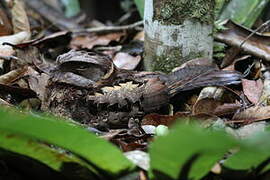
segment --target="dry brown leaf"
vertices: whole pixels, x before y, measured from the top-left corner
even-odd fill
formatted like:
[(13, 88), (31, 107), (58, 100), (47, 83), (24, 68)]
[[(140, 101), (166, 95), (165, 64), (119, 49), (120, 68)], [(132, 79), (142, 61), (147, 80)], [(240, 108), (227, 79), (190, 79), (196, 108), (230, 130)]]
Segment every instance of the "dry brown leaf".
[(259, 79), (256, 81), (252, 80), (242, 79), (242, 83), (243, 89), (244, 94), (246, 95), (249, 101), (255, 104), (257, 104), (258, 103), (260, 98), (262, 94), (263, 88), (263, 83), (261, 79)]
[(214, 115), (214, 111), (217, 107), (222, 105), (223, 103), (220, 101), (210, 98), (206, 98), (202, 99), (196, 102), (196, 103), (193, 107), (192, 114), (196, 115), (199, 114), (205, 114)]
[(27, 71), (27, 67), (21, 67), (23, 68), (19, 68), (11, 71), (5, 74), (0, 76), (0, 83), (3, 84), (7, 85), (10, 84), (15, 81), (22, 77), (26, 72)]
[(180, 66), (173, 69), (172, 71), (174, 72), (185, 67), (192, 66), (202, 66), (217, 67), (214, 63), (213, 65), (213, 61), (211, 59), (207, 58), (196, 58), (191, 60), (190, 60)]
[(226, 103), (222, 105), (215, 108), (214, 113), (214, 114), (218, 116), (222, 116), (226, 115), (233, 114), (242, 107), (241, 104), (235, 103)]
[(0, 4), (0, 36), (3, 36), (12, 34), (12, 26), (6, 14), (5, 13), (5, 12), (1, 6)]
[(55, 48), (60, 46), (64, 46), (68, 45), (71, 39), (71, 32), (65, 31), (58, 31), (60, 32), (53, 33), (49, 35), (45, 36), (41, 38), (33, 39), (22, 43), (16, 44), (16, 47), (19, 48), (23, 48), (31, 46), (46, 48)]
[(233, 118), (232, 119), (233, 122), (236, 122), (249, 123), (257, 121), (265, 120), (270, 118), (270, 106), (255, 106), (250, 108), (249, 108), (241, 112), (235, 114)]
[(13, 5), (11, 9), (12, 19), (13, 29), (14, 33), (17, 33), (23, 31), (28, 33), (28, 39), (29, 39), (31, 34), (30, 30), (30, 26), (28, 18), (26, 12), (25, 13), (24, 2), (21, 0), (14, 0), (13, 3)]
[(134, 70), (140, 62), (141, 58), (141, 56), (138, 56), (140, 55), (133, 57), (135, 56), (132, 56), (127, 53), (120, 52), (118, 53), (117, 53), (113, 59), (114, 64), (119, 68), (122, 69), (130, 70)]
[(49, 77), (50, 76), (44, 73), (39, 74), (39, 73), (32, 68), (29, 67), (27, 73), (28, 77), (29, 76), (28, 80), (30, 88), (31, 89), (36, 93), (40, 100), (44, 100), (45, 93), (46, 87), (48, 83)]
[(154, 113), (146, 115), (143, 119), (141, 125), (151, 125), (155, 126), (162, 125), (169, 126), (176, 122), (176, 120), (180, 118), (189, 117), (190, 114), (187, 112), (177, 112), (176, 114), (172, 116), (170, 115), (162, 115)]
[(269, 43), (270, 37), (268, 36), (263, 35), (259, 33), (256, 33), (250, 37), (251, 38), (246, 39), (252, 32), (252, 31), (234, 23), (231, 21), (229, 21), (224, 25), (227, 29), (221, 32), (217, 33), (216, 32), (215, 39), (221, 42), (223, 42), (231, 46), (239, 47), (249, 54), (251, 54), (257, 57), (262, 58), (268, 61), (270, 61), (270, 47)]
[(138, 32), (134, 38), (133, 40), (137, 40), (144, 41), (145, 36), (144, 31), (140, 31), (142, 32)]
[(11, 56), (14, 52), (13, 48), (11, 46), (5, 45), (1, 45), (5, 42), (7, 42), (11, 44), (17, 44), (22, 42), (26, 40), (27, 40), (28, 37), (28, 33), (23, 31), (24, 32), (20, 32), (13, 35), (5, 36), (0, 37), (0, 55), (5, 56)]
[(125, 35), (125, 33), (121, 32), (114, 32), (116, 33), (111, 33), (103, 35), (85, 36), (79, 36), (75, 37), (72, 39), (70, 44), (71, 48), (76, 49), (85, 48), (92, 49), (94, 46), (99, 45), (105, 46), (109, 44), (112, 41), (119, 41), (121, 37)]
[(241, 108), (241, 104), (233, 103), (225, 103), (217, 99), (211, 98), (205, 98), (197, 101), (195, 105), (193, 107), (193, 115), (208, 114), (208, 115), (221, 116), (232, 114), (234, 114), (237, 110)]

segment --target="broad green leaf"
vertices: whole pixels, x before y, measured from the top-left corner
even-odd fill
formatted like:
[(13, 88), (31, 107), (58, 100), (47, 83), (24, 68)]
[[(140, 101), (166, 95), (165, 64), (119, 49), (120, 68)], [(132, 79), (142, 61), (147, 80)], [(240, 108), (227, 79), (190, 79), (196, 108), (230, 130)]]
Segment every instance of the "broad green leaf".
[(141, 17), (143, 18), (144, 16), (144, 4), (145, 0), (134, 0), (139, 12)]
[(222, 12), (219, 18), (219, 20), (231, 19), (232, 20), (237, 23), (241, 24), (249, 28), (250, 28), (261, 14), (264, 9), (269, 1), (270, 0), (231, 0), (230, 2)]
[[(224, 166), (235, 170), (249, 170), (256, 167), (265, 161), (270, 158), (270, 140), (269, 142), (270, 137), (270, 133), (268, 132), (262, 132), (250, 138), (245, 140), (240, 141), (239, 149), (237, 153), (236, 153), (231, 156), (225, 161)], [(269, 167), (268, 165), (268, 169), (269, 171)]]
[(218, 17), (219, 17), (220, 14), (223, 10), (226, 5), (227, 4), (228, 4), (230, 0), (215, 0), (216, 5), (215, 6), (215, 16)]
[(104, 140), (97, 137), (86, 130), (74, 124), (48, 117), (36, 117), (32, 115), (25, 113), (20, 113), (12, 109), (6, 108), (0, 108), (0, 130), (21, 135), (23, 135), (55, 145), (68, 150), (73, 153), (83, 158), (99, 168), (106, 171), (111, 174), (114, 175), (118, 174), (124, 171), (132, 170), (135, 165), (130, 162), (120, 151), (120, 150)]
[[(2, 148), (3, 149), (10, 152), (16, 153), (21, 155), (26, 156), (39, 161), (39, 162), (44, 164), (56, 171), (60, 172), (67, 167), (71, 167), (70, 170), (73, 170), (72, 177), (82, 179), (85, 177), (89, 177), (91, 173), (89, 171), (90, 170), (95, 173), (97, 172), (90, 166), (85, 162), (71, 154), (68, 154), (62, 151), (53, 149), (43, 144), (25, 136), (10, 133), (0, 130), (0, 152)], [(0, 158), (6, 155), (4, 153), (0, 154)], [(88, 169), (88, 171), (83, 171), (82, 169)], [(79, 171), (81, 173), (75, 173)]]
[[(213, 166), (217, 161), (222, 159), (225, 153), (231, 148), (236, 145), (236, 141), (227, 135), (223, 132), (217, 131), (208, 131), (203, 129), (196, 126), (179, 125), (171, 130), (167, 136), (162, 137), (158, 137), (155, 142), (151, 144), (150, 151), (150, 165), (152, 173), (158, 171), (162, 173), (167, 175), (173, 179), (177, 179), (180, 173), (187, 173), (187, 179), (199, 179), (208, 173)], [(187, 163), (190, 163), (190, 167), (189, 172), (183, 172), (189, 170), (183, 169)], [(194, 161), (192, 163), (192, 157)]]
[(80, 5), (78, 0), (61, 0), (63, 4), (65, 7), (65, 16), (69, 18), (70, 17), (76, 16), (80, 11)]

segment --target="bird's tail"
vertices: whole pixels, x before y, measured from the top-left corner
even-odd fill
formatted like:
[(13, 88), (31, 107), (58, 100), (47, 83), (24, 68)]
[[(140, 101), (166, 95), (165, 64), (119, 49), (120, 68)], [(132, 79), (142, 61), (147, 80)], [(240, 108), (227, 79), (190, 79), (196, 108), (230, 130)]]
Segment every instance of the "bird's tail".
[(234, 71), (220, 70), (211, 66), (189, 66), (184, 68), (183, 68), (169, 74), (169, 81), (167, 82), (168, 92), (169, 96), (171, 97), (177, 94), (182, 91), (191, 90), (197, 88), (209, 86), (223, 86), (227, 85), (238, 84), (240, 83), (243, 76), (242, 74), (236, 71)]

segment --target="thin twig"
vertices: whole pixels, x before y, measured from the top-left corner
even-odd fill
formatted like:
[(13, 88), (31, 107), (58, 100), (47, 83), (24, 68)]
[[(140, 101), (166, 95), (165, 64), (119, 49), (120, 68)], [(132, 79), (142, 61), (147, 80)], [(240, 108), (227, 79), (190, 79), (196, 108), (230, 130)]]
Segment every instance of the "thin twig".
[(94, 50), (99, 51), (112, 51), (110, 50), (116, 51), (120, 51), (122, 47), (123, 46), (112, 46), (114, 47), (111, 46), (109, 47), (94, 47)]
[(139, 21), (134, 23), (133, 24), (120, 26), (108, 26), (100, 27), (90, 28), (82, 30), (78, 30), (72, 32), (74, 33), (99, 33), (103, 32), (102, 33), (114, 31), (121, 31), (133, 29), (139, 26), (143, 25), (143, 21)]
[(255, 34), (261, 29), (268, 26), (269, 23), (270, 25), (270, 20), (267, 21), (261, 25), (249, 35), (243, 40), (239, 47), (241, 48), (247, 40)]

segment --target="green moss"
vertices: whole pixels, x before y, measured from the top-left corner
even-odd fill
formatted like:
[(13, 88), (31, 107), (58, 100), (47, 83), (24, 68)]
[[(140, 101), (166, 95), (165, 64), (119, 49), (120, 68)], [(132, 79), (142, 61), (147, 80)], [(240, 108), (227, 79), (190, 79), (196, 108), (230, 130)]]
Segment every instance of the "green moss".
[(180, 60), (182, 59), (182, 55), (180, 49), (178, 48), (174, 48), (170, 50), (169, 51), (169, 52), (163, 54), (165, 55), (157, 56), (155, 57), (155, 61), (151, 64), (152, 68), (151, 69), (155, 71), (160, 71), (166, 73), (172, 72), (171, 71), (171, 70), (178, 66), (180, 66), (182, 64)]
[(214, 18), (214, 14), (215, 0), (155, 0), (154, 3), (154, 19), (157, 20), (166, 25), (170, 25), (171, 24), (175, 25), (179, 25), (183, 23), (185, 19), (194, 19), (199, 21), (203, 23), (210, 24), (213, 22)]
[(226, 45), (222, 43), (215, 42), (214, 44), (213, 53), (213, 58), (220, 61), (225, 57), (225, 53)]
[(182, 57), (182, 61), (185, 62), (186, 62), (193, 59), (205, 57), (204, 53), (202, 52), (195, 52), (197, 53), (193, 52), (190, 52), (188, 56)]

